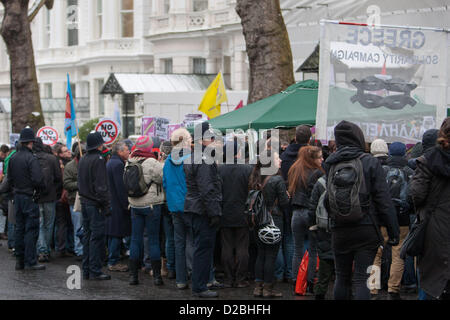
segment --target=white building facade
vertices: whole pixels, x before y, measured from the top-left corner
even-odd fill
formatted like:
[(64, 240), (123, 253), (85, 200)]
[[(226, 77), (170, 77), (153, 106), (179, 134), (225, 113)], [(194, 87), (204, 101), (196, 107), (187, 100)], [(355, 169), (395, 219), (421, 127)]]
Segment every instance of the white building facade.
[[(227, 108), (222, 108), (222, 112), (231, 111), (241, 98), (246, 102), (249, 68), (240, 19), (235, 10), (236, 0), (55, 0), (53, 10), (42, 8), (32, 23), (33, 40), (37, 73), (46, 124), (55, 126), (62, 134), (66, 91), (66, 75), (69, 73), (80, 125), (87, 120), (99, 117), (112, 117), (115, 98), (123, 105), (124, 97), (99, 94), (111, 73), (172, 74), (216, 74), (221, 70), (227, 87), (234, 99)], [(446, 28), (450, 27), (450, 8), (446, 0), (413, 1), (361, 0), (281, 0), (280, 4), (290, 38), (295, 72), (313, 51), (319, 40), (319, 19), (331, 19), (353, 22), (366, 22), (369, 15), (367, 9), (371, 4), (380, 7), (380, 24), (413, 25)], [(165, 110), (182, 102), (187, 106), (183, 110), (197, 113), (198, 93), (189, 95), (185, 93), (165, 95), (156, 91), (154, 104), (151, 94), (135, 94), (134, 102), (136, 107), (127, 111), (135, 127), (129, 134), (139, 134), (139, 118), (144, 115), (153, 116), (177, 114), (178, 119), (169, 119), (174, 123), (182, 121), (182, 114)], [(9, 60), (4, 42), (0, 39), (0, 102), (8, 98), (10, 94)], [(7, 142), (10, 126), (7, 102), (2, 108), (0, 104), (0, 142)], [(296, 72), (295, 76), (297, 80), (317, 77)], [(186, 102), (188, 96), (196, 98)]]

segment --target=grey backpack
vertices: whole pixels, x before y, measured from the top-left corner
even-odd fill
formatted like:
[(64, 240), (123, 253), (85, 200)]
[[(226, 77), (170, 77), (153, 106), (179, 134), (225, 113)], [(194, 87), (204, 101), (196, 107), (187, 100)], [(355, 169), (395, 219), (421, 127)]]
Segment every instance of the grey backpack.
[(318, 181), (325, 189), (325, 190), (321, 195), (319, 199), (318, 204), (316, 208), (316, 223), (318, 228), (325, 229), (326, 231), (330, 231), (330, 227), (328, 211), (325, 207), (324, 201), (327, 193), (326, 188), (326, 181), (324, 177), (319, 177)]
[(368, 210), (363, 210), (363, 207), (368, 207), (369, 199), (365, 202), (364, 201), (362, 195), (367, 194), (366, 190), (365, 181), (361, 159), (365, 154), (362, 155), (354, 159), (340, 162), (336, 164), (332, 165), (328, 176), (327, 187), (327, 191), (329, 202), (330, 214), (335, 220), (337, 224), (354, 224), (360, 221)]

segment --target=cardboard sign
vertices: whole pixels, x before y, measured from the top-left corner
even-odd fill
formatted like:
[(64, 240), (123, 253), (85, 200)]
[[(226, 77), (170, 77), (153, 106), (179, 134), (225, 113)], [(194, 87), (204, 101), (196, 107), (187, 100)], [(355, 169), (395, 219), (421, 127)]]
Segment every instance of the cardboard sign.
[(117, 123), (114, 120), (105, 118), (100, 120), (95, 129), (95, 131), (100, 133), (102, 135), (105, 145), (110, 145), (114, 143), (118, 137), (119, 135), (119, 127)]
[(169, 142), (172, 135), (172, 133), (176, 130), (181, 127), (181, 124), (169, 124), (168, 129), (168, 134), (167, 139)]
[(154, 136), (155, 134), (155, 129), (156, 125), (155, 118), (153, 117), (142, 117), (141, 132), (142, 135), (145, 136)]
[(57, 141), (58, 141), (59, 137), (57, 130), (55, 128), (48, 126), (46, 126), (39, 129), (36, 136), (40, 138), (45, 145), (52, 146), (56, 145)]

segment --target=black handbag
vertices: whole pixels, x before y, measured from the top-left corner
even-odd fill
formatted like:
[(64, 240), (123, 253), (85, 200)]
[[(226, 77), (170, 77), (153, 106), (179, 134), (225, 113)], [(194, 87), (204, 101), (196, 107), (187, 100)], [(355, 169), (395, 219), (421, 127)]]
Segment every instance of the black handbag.
[(428, 215), (424, 220), (420, 220), (419, 214), (417, 217), (411, 228), (402, 245), (400, 252), (400, 258), (405, 259), (407, 255), (414, 257), (419, 256), (423, 253), (425, 238), (426, 230), (428, 223), (429, 219)]
[[(424, 247), (426, 231), (431, 215), (435, 210), (438, 204), (439, 192), (433, 192), (435, 200), (433, 198), (434, 207), (432, 211), (426, 212), (424, 220), (420, 219), (420, 215), (418, 214), (411, 228), (402, 245), (400, 252), (400, 258), (405, 259), (407, 255), (414, 257), (422, 255)], [(438, 185), (438, 186), (442, 186), (442, 182)], [(442, 188), (437, 188), (438, 191)]]

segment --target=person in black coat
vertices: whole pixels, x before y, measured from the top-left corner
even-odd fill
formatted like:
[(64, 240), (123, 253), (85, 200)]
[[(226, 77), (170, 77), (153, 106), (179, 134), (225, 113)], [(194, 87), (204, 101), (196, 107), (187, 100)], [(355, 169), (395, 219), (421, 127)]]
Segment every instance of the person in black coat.
[(193, 256), (192, 279), (192, 292), (193, 296), (203, 298), (211, 298), (218, 297), (218, 293), (208, 289), (207, 285), (210, 277), (217, 229), (220, 225), (222, 195), (221, 182), (216, 163), (204, 152), (207, 147), (214, 143), (214, 139), (208, 122), (204, 122), (194, 127), (194, 151), (191, 156), (190, 163), (184, 163), (183, 168), (185, 173), (187, 190), (185, 198), (184, 209), (187, 220), (191, 222), (193, 233), (194, 251)]
[[(370, 300), (370, 291), (367, 285), (368, 274), (366, 269), (372, 265), (378, 248), (383, 241), (378, 227), (377, 218), (383, 220), (387, 228), (389, 239), (388, 243), (392, 245), (398, 245), (399, 229), (394, 206), (390, 197), (384, 171), (379, 161), (371, 155), (365, 153), (365, 141), (363, 132), (357, 125), (346, 121), (342, 121), (334, 128), (337, 147), (337, 152), (329, 156), (324, 165), (325, 172), (330, 178), (330, 170), (334, 165), (360, 157), (366, 191), (359, 199), (368, 205), (360, 207), (364, 214), (361, 220), (352, 224), (339, 223), (335, 218), (336, 213), (331, 210), (328, 199), (325, 204), (331, 217), (332, 243), (335, 256), (336, 278), (334, 293), (334, 299), (339, 300), (351, 299), (352, 279), (352, 266), (354, 265), (353, 281), (356, 292), (354, 293), (355, 299)], [(326, 198), (329, 199), (329, 193)]]
[(123, 141), (119, 141), (112, 147), (112, 156), (106, 166), (110, 192), (111, 214), (106, 220), (107, 228), (106, 234), (108, 237), (108, 270), (113, 271), (120, 271), (124, 272), (128, 271), (128, 266), (119, 263), (121, 245), (123, 238), (131, 235), (131, 220), (127, 192), (124, 185), (123, 177), (125, 162), (128, 159), (130, 152), (127, 145)]
[(418, 257), (419, 281), (421, 289), (427, 294), (427, 299), (435, 299), (450, 300), (450, 182), (450, 119), (448, 116), (444, 121), (439, 132), (438, 139), (438, 145), (429, 149), (424, 156), (418, 158), (416, 163), (417, 167), (411, 183), (411, 195), (413, 202), (421, 221), (426, 218), (429, 219), (426, 228), (423, 254)]
[(219, 173), (222, 179), (222, 195), (223, 199), (221, 224), (222, 262), (225, 272), (224, 287), (236, 287), (241, 288), (248, 287), (249, 283), (245, 280), (248, 269), (248, 262), (249, 254), (248, 250), (249, 242), (249, 229), (247, 219), (245, 212), (245, 205), (247, 198), (249, 177), (252, 171), (252, 165), (238, 164), (236, 159), (240, 159), (241, 155), (237, 141), (232, 141), (227, 143), (232, 144), (235, 163), (231, 164), (224, 164), (219, 166)]
[(21, 131), (19, 142), (20, 146), (17, 153), (11, 158), (7, 172), (9, 183), (13, 190), (14, 194), (14, 208), (16, 217), (15, 236), (16, 270), (28, 269), (37, 270), (42, 270), (46, 268), (42, 265), (38, 265), (36, 257), (37, 253), (36, 246), (39, 234), (39, 207), (37, 203), (42, 192), (43, 178), (41, 167), (37, 158), (32, 152), (33, 144), (35, 140), (34, 131), (30, 128), (26, 128)]
[(91, 279), (98, 280), (111, 280), (110, 276), (102, 272), (102, 259), (105, 248), (105, 217), (110, 214), (110, 195), (107, 180), (106, 165), (105, 160), (101, 154), (104, 141), (100, 133), (96, 132), (88, 134), (87, 141), (87, 154), (83, 156), (80, 160), (78, 168), (78, 187), (82, 209), (84, 235), (83, 236), (83, 277), (87, 280)]
[(53, 236), (57, 195), (57, 188), (62, 187), (62, 175), (57, 158), (52, 153), (50, 148), (50, 152), (48, 152), (43, 144), (41, 139), (37, 138), (33, 146), (33, 150), (36, 156), (39, 160), (44, 178), (45, 189), (42, 193), (39, 200), (40, 218), (40, 229), (38, 241), (39, 262), (48, 262), (50, 257), (50, 249), (51, 241)]
[[(251, 174), (249, 181), (249, 190), (261, 190), (263, 195), (265, 206), (271, 214), (274, 224), (279, 230), (272, 228), (255, 228), (257, 249), (257, 257), (255, 267), (255, 288), (252, 294), (256, 297), (265, 297), (269, 298), (276, 297), (281, 297), (282, 293), (274, 290), (275, 264), (281, 242), (280, 238), (278, 242), (273, 241), (282, 236), (284, 228), (283, 213), (288, 210), (289, 200), (285, 182), (281, 175), (280, 169), (280, 160), (277, 153), (268, 151), (267, 155), (271, 160), (267, 165), (263, 165), (258, 161)], [(261, 229), (266, 229), (267, 238), (263, 241), (260, 236)], [(269, 173), (274, 167), (276, 171), (275, 175)]]

